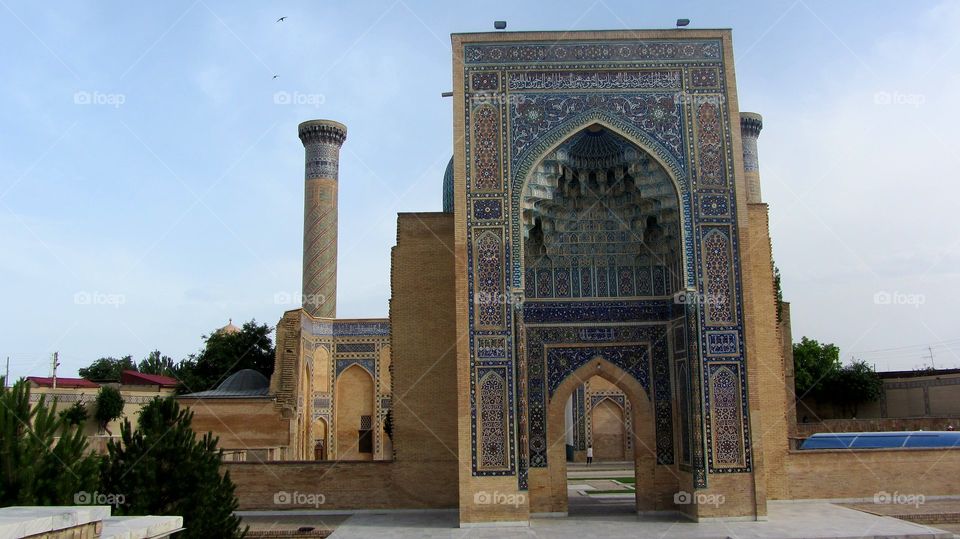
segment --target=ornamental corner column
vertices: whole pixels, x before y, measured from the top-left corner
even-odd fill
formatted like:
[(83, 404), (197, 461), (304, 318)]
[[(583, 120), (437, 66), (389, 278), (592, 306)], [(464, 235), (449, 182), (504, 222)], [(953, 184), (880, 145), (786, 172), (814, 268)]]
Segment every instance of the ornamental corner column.
[(757, 141), (763, 126), (762, 116), (756, 113), (748, 112), (740, 112), (741, 137), (743, 148), (743, 160), (746, 179), (748, 203), (762, 203), (758, 158)]
[(312, 120), (301, 123), (297, 129), (305, 150), (305, 175), (302, 297), (303, 309), (313, 317), (336, 318), (338, 210), (338, 178), (339, 152), (347, 134), (347, 128), (343, 124), (329, 120)]

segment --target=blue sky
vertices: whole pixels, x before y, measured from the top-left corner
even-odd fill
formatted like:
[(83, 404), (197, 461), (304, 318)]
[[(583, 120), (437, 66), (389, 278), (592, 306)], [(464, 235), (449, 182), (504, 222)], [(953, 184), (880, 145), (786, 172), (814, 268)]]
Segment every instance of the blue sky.
[(510, 30), (669, 28), (677, 17), (691, 18), (693, 28), (733, 27), (740, 107), (765, 115), (759, 146), (764, 198), (770, 205), (773, 246), (787, 299), (793, 303), (793, 334), (838, 343), (845, 359), (856, 354), (887, 370), (920, 367), (930, 342), (937, 367), (960, 367), (960, 336), (955, 307), (960, 299), (960, 227), (950, 224), (956, 213), (960, 76), (960, 4), (953, 2), (665, 2), (612, 1), (436, 3), (394, 0), (363, 2), (0, 2), (1, 101), (0, 114), (0, 360), (10, 355), (12, 376), (49, 374), (49, 354), (60, 351), (63, 376), (103, 355), (142, 357), (156, 347), (177, 360), (200, 348), (202, 335), (232, 319), (276, 322), (300, 288), (303, 150), (295, 131), (299, 121), (323, 117), (346, 123), (350, 132), (341, 157), (338, 312), (341, 317), (385, 317), (389, 292), (389, 259), (398, 211), (439, 211), (441, 175), (452, 150), (451, 103), (439, 94), (451, 88), (450, 32), (490, 31), (494, 19), (507, 19)]

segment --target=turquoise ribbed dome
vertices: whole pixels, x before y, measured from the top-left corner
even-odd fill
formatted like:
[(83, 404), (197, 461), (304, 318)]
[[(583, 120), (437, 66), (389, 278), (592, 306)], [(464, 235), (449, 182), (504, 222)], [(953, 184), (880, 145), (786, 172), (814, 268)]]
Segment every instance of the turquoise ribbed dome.
[(454, 213), (454, 180), (453, 157), (451, 157), (446, 168), (443, 181), (442, 195), (443, 213)]

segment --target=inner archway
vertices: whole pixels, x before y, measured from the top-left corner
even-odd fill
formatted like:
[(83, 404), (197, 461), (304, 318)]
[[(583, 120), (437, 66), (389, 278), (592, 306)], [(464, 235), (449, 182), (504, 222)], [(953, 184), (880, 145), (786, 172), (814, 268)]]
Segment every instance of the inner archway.
[(549, 472), (548, 492), (550, 496), (539, 497), (539, 493), (531, 492), (531, 512), (565, 514), (569, 512), (569, 501), (567, 497), (567, 463), (565, 457), (565, 443), (568, 434), (565, 425), (565, 406), (568, 399), (579, 386), (596, 376), (602, 377), (623, 392), (633, 411), (633, 417), (631, 433), (632, 454), (625, 456), (632, 460), (635, 493), (634, 498), (636, 511), (650, 511), (655, 509), (656, 496), (655, 489), (656, 445), (653, 424), (653, 412), (647, 393), (640, 382), (629, 373), (599, 355), (570, 374), (556, 389), (550, 399), (548, 409), (547, 432)]
[(605, 398), (591, 406), (591, 422), (590, 437), (588, 443), (592, 450), (592, 457), (597, 463), (626, 461), (626, 443), (625, 428), (627, 424), (625, 411), (620, 405), (610, 398)]

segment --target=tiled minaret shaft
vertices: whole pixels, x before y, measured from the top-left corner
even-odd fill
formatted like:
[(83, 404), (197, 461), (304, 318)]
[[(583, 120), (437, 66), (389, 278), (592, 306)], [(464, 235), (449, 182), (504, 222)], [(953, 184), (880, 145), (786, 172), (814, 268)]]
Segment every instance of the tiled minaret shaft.
[(744, 169), (746, 174), (747, 194), (748, 203), (762, 203), (757, 146), (757, 140), (763, 125), (761, 114), (746, 112), (740, 112), (741, 136), (742, 140)]
[(314, 317), (336, 318), (338, 207), (338, 170), (340, 149), (346, 138), (347, 130), (343, 124), (328, 120), (311, 120), (300, 124), (298, 129), (300, 138), (305, 148), (305, 189), (304, 212), (303, 275), (302, 289), (304, 310)]

